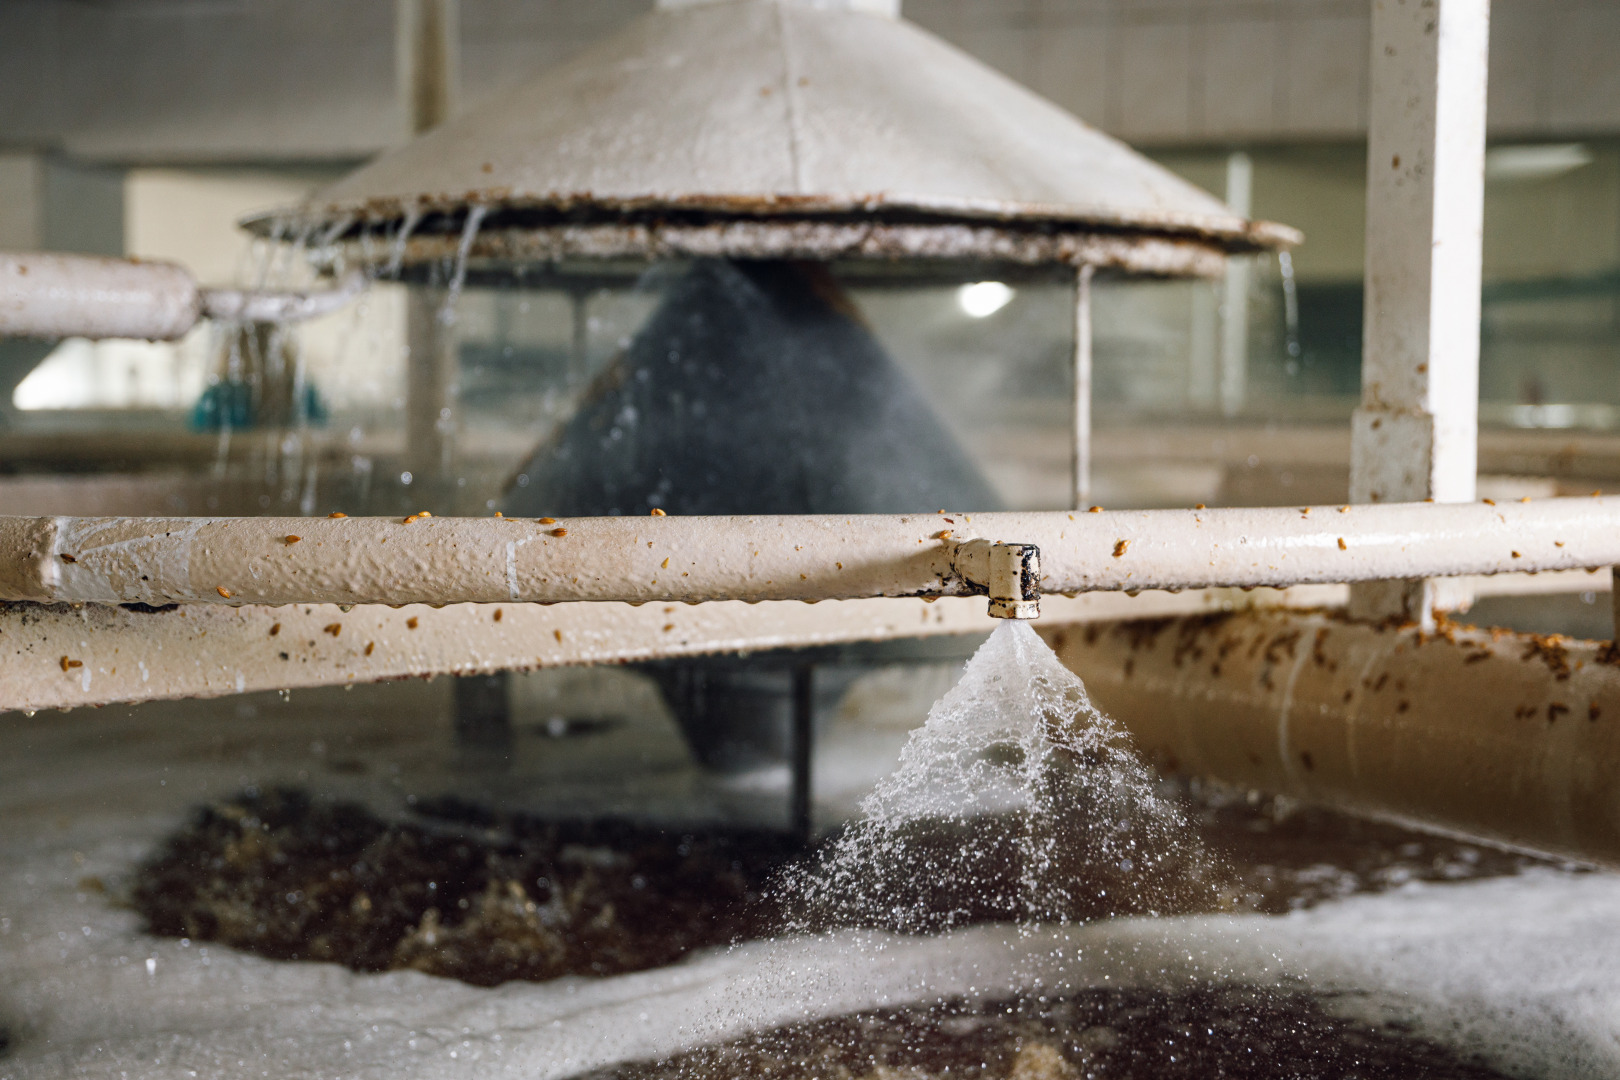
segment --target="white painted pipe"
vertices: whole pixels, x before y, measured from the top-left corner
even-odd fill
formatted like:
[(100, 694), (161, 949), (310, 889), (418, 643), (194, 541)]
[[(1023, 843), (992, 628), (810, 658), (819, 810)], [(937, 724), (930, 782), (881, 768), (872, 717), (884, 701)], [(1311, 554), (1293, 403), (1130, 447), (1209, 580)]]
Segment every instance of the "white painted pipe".
[(202, 317), (245, 322), (294, 322), (326, 314), (346, 304), (364, 288), (364, 278), (351, 274), (338, 288), (322, 290), (241, 290), (200, 288), (187, 269), (172, 263), (49, 253), (0, 254), (0, 337), (174, 340), (184, 336)]
[(979, 592), (952, 568), (959, 542), (977, 538), (1038, 546), (1042, 593), (1268, 586), (1578, 569), (1620, 564), (1620, 497), (1590, 497), (1509, 504), (1401, 504), (1342, 507), (851, 516), (534, 519), (316, 519), (0, 518), (0, 600), (49, 602), (372, 603), (779, 600), (958, 595)]

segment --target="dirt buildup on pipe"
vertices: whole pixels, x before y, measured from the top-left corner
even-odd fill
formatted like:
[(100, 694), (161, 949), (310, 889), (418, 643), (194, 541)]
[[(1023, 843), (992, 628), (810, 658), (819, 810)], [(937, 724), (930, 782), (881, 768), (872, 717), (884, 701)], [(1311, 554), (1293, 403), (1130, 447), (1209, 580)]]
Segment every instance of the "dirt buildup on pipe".
[(784, 1027), (655, 1062), (625, 1065), (588, 1074), (590, 1080), (725, 1080), (765, 1077), (799, 1080), (1114, 1080), (1197, 1078), (1323, 1080), (1423, 1077), (1427, 1080), (1494, 1080), (1504, 1075), (1394, 1025), (1377, 1026), (1335, 1016), (1332, 998), (1246, 987), (1198, 987), (1173, 991), (1092, 989), (1064, 996), (977, 1001), (950, 1000), (936, 1005), (873, 1011)]
[(759, 889), (794, 848), (768, 832), (669, 831), (617, 822), (543, 822), (517, 817), (499, 817), (458, 802), (417, 805), (437, 817), (437, 824), (385, 823), (357, 804), (319, 800), (295, 789), (246, 794), (203, 807), (138, 870), (131, 898), (153, 933), (222, 943), (277, 959), (333, 961), (359, 971), (412, 969), (487, 986), (514, 979), (543, 980), (569, 974), (608, 975), (669, 964), (692, 950), (758, 934)]

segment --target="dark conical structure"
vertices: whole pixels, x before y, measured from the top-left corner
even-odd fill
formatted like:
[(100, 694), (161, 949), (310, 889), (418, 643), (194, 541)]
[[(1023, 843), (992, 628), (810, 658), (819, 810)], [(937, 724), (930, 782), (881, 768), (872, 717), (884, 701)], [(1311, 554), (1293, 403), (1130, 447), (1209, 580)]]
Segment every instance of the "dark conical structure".
[[(528, 484), (509, 493), (506, 510), (516, 515), (586, 516), (648, 513), (653, 508), (680, 515), (932, 512), (941, 508), (996, 509), (1000, 502), (917, 389), (871, 333), (824, 265), (708, 260), (695, 263), (674, 283), (626, 351), (594, 382), (577, 414), (523, 469)], [(793, 670), (809, 662), (803, 655), (669, 661), (649, 665), (699, 759), (711, 766), (739, 769), (783, 759), (788, 750)], [(814, 712), (829, 716), (858, 668), (835, 664), (818, 667)]]
[(524, 515), (576, 516), (644, 514), (654, 507), (680, 515), (932, 512), (942, 507), (993, 510), (999, 501), (916, 388), (867, 328), (825, 268), (812, 264), (708, 260), (696, 263), (677, 280), (624, 354), (594, 383), (574, 418), (523, 469), (529, 483), (508, 497), (509, 511)]

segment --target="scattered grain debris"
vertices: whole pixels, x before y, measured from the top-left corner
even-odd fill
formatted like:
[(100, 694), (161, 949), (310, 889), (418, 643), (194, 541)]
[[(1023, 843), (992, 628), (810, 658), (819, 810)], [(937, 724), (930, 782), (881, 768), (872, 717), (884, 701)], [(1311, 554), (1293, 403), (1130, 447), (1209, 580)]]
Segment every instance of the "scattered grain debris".
[(1521, 552), (1515, 550), (1510, 552), (1512, 558), (1517, 559), (1522, 558)]
[(1337, 540), (1337, 544), (1340, 550), (1347, 550), (1347, 545), (1344, 537), (1340, 536)]
[(1195, 510), (1203, 510), (1207, 508), (1205, 504), (1201, 503), (1197, 503), (1194, 507)]
[(662, 509), (655, 507), (650, 510), (650, 516), (655, 517), (663, 517), (667, 516)]
[(936, 539), (943, 540), (950, 540), (953, 534), (951, 530), (942, 530), (936, 534)]
[(1343, 505), (1339, 507), (1339, 513), (1347, 513), (1351, 510), (1349, 505)]
[(269, 636), (275, 636), (279, 635), (281, 628), (281, 624), (276, 621), (269, 630)]
[(665, 557), (661, 564), (661, 568), (668, 568), (670, 560), (669, 557)]
[(550, 535), (557, 537), (565, 537), (568, 533), (568, 529), (559, 527), (550, 531)]
[(62, 656), (60, 661), (61, 669), (66, 672), (72, 669), (82, 667), (83, 665), (82, 661), (72, 659), (66, 656)]
[(301, 542), (302, 537), (290, 534), (284, 537), (284, 544), (291, 545)]
[(1099, 513), (1103, 511), (1103, 507), (1096, 505), (1090, 507), (1088, 512), (1093, 513)]
[(342, 519), (347, 518), (348, 515), (342, 512), (334, 511), (328, 515), (329, 519)]
[(493, 612), (493, 621), (498, 622), (502, 621), (503, 615), (502, 609), (498, 608)]
[(63, 553), (59, 557), (64, 563), (73, 564), (78, 561), (74, 555)]
[(561, 643), (563, 639), (563, 634), (561, 629), (555, 629), (553, 633), (557, 642)]
[(231, 598), (232, 594), (231, 591), (222, 586), (216, 586), (216, 592), (222, 597), (227, 599)]
[(364, 655), (369, 656), (374, 652), (375, 646), (375, 641), (371, 642), (368, 642), (364, 650)]
[(413, 616), (406, 620), (406, 625), (408, 629), (417, 629), (419, 624), (419, 619)]
[(1119, 539), (1115, 544), (1113, 550), (1113, 556), (1116, 558), (1122, 557), (1127, 551), (1131, 542), (1129, 539)]
[(542, 517), (537, 519), (539, 524), (546, 525), (554, 524), (556, 519), (549, 517)]
[(340, 634), (342, 627), (340, 623), (332, 623), (323, 627), (323, 632), (329, 634), (335, 638)]
[(1480, 501), (1487, 505), (1494, 506), (1496, 505), (1495, 501), (1489, 498), (1484, 498)]

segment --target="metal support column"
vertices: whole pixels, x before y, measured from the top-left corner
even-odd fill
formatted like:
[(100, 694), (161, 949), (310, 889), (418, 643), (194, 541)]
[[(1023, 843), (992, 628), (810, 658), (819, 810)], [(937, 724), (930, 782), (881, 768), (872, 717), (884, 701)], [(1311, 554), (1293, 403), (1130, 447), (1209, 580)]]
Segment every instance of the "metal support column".
[(402, 119), (402, 137), (407, 139), (438, 126), (454, 114), (458, 97), (460, 45), (458, 0), (396, 0), (396, 79)]
[[(1484, 147), (1489, 0), (1434, 0), (1424, 3), (1376, 0), (1372, 4), (1364, 342), (1361, 404), (1353, 419), (1351, 498), (1353, 502), (1471, 501), (1475, 494)], [(1350, 612), (1357, 617), (1432, 622), (1434, 611), (1466, 608), (1470, 598), (1454, 586), (1416, 580), (1366, 583), (1353, 588)]]
[(1072, 463), (1073, 509), (1084, 509), (1089, 504), (1091, 489), (1091, 452), (1093, 361), (1091, 302), (1091, 285), (1095, 267), (1083, 264), (1077, 272), (1074, 334), (1073, 375), (1074, 390), (1072, 432), (1074, 442)]
[[(1252, 266), (1248, 257), (1235, 256), (1227, 258), (1222, 307), (1220, 366), (1218, 391), (1222, 415), (1232, 418), (1242, 411), (1246, 397), (1246, 373), (1248, 354), (1249, 296)], [(1234, 152), (1227, 157), (1226, 202), (1234, 213), (1248, 218), (1252, 209), (1252, 161), (1246, 153)]]
[(814, 667), (805, 663), (794, 669), (792, 689), (792, 719), (790, 763), (791, 770), (789, 820), (792, 834), (807, 844), (813, 835), (812, 761), (813, 747)]

